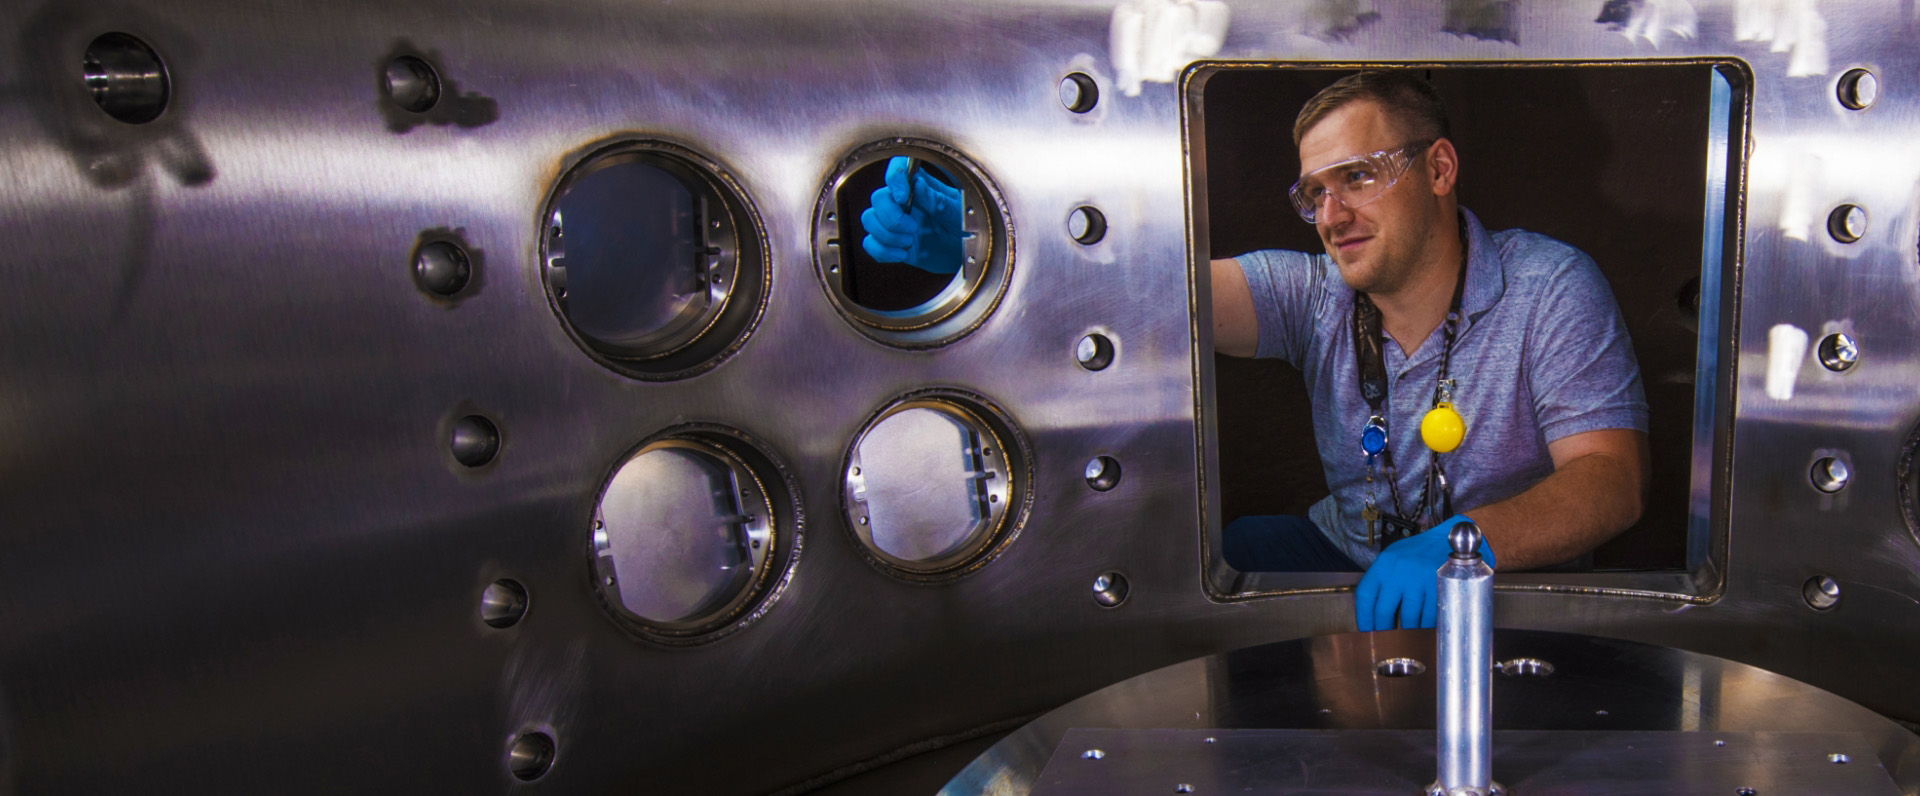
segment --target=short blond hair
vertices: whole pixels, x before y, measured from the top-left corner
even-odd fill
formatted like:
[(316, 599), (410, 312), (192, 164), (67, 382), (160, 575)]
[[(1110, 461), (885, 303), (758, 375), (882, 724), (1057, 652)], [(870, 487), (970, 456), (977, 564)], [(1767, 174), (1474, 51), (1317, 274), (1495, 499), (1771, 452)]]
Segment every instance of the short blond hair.
[(1293, 129), (1293, 142), (1297, 150), (1307, 131), (1337, 109), (1355, 101), (1370, 100), (1378, 103), (1412, 140), (1434, 140), (1451, 136), (1444, 104), (1436, 89), (1414, 69), (1393, 69), (1360, 72), (1344, 77), (1320, 91), (1301, 108)]

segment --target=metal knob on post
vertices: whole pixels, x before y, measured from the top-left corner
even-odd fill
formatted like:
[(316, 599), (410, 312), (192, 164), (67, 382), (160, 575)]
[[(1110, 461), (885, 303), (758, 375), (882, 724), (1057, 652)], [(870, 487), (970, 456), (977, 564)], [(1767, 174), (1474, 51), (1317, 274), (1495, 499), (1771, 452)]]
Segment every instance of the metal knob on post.
[(1448, 534), (1452, 554), (1438, 570), (1437, 645), (1437, 676), (1440, 688), (1437, 710), (1437, 779), (1428, 789), (1429, 796), (1495, 796), (1505, 792), (1491, 777), (1491, 605), (1493, 572), (1478, 552), (1482, 534), (1471, 521), (1461, 521)]

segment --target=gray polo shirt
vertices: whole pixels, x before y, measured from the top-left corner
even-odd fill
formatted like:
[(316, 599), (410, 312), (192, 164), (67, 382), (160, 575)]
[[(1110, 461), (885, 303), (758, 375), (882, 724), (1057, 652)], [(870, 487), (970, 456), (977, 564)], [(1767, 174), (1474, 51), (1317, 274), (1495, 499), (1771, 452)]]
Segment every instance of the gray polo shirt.
[[(1569, 435), (1601, 429), (1647, 429), (1647, 407), (1631, 343), (1607, 283), (1590, 256), (1544, 235), (1517, 230), (1489, 232), (1463, 207), (1468, 243), (1468, 262), (1461, 320), (1449, 371), (1457, 383), (1453, 403), (1467, 424), (1463, 445), (1442, 459), (1453, 484), (1453, 507), (1461, 514), (1522, 492), (1554, 471), (1546, 444)], [(1361, 513), (1368, 490), (1360, 434), (1372, 411), (1360, 393), (1350, 328), (1354, 294), (1328, 255), (1272, 250), (1237, 257), (1251, 291), (1258, 328), (1257, 357), (1281, 358), (1302, 369), (1310, 396), (1317, 444), (1331, 495), (1310, 508), (1309, 516), (1349, 557), (1364, 567), (1375, 558)], [(1388, 423), (1403, 509), (1413, 514), (1429, 467), (1430, 456), (1417, 431), (1422, 417), (1431, 407), (1443, 341), (1438, 327), (1409, 357), (1391, 339), (1383, 346), (1389, 378)], [(1391, 512), (1391, 500), (1382, 476), (1373, 485), (1377, 506)]]

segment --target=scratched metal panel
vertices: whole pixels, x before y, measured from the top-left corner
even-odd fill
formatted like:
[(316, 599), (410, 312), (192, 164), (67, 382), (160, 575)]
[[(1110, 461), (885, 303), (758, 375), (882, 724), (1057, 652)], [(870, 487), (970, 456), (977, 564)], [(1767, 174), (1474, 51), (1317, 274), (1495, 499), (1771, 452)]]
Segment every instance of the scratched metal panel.
[[(1203, 588), (1199, 372), (1188, 272), (1204, 208), (1190, 206), (1177, 89), (1151, 81), (1130, 97), (1116, 74), (1111, 3), (347, 3), (79, 2), (13, 3), (0, 13), (4, 172), (0, 370), (0, 792), (646, 790), (763, 793), (1045, 709), (1134, 673), (1210, 652), (1350, 627), (1342, 594), (1218, 603)], [(1903, 144), (1916, 116), (1910, 9), (1895, 3), (1646, 2), (1646, 8), (1695, 12), (1690, 34), (1623, 35), (1593, 21), (1600, 4), (1490, 3), (1511, 9), (1508, 28), (1454, 35), (1441, 5), (1379, 6), (1370, 21), (1338, 18), (1339, 2), (1234, 7), (1218, 58), (1361, 60), (1744, 58), (1756, 75), (1739, 333), (1743, 356), (1763, 356), (1770, 325), (1847, 323), (1861, 340), (1863, 364), (1842, 376), (1806, 369), (1793, 400), (1764, 398), (1760, 361), (1740, 363), (1726, 593), (1711, 606), (1599, 595), (1505, 594), (1502, 624), (1604, 633), (1711, 652), (1789, 674), (1896, 715), (1920, 716), (1907, 665), (1920, 650), (1919, 553), (1895, 502), (1894, 460), (1915, 420), (1912, 308), (1919, 163)], [(702, 152), (736, 179), (764, 223), (773, 279), (765, 313), (741, 349), (711, 371), (675, 382), (636, 381), (597, 364), (570, 339), (550, 308), (536, 268), (542, 204), (572, 155), (621, 134), (658, 137)], [(756, 623), (710, 644), (671, 648), (627, 635), (597, 605), (588, 569), (592, 502), (611, 468), (642, 439), (683, 423), (721, 423), (761, 439), (795, 478), (807, 523), (792, 577)], [(897, 135), (932, 139), (960, 150), (998, 184), (1010, 215), (1015, 260), (1005, 299), (978, 331), (927, 352), (888, 348), (856, 332), (828, 304), (810, 254), (813, 205), (833, 166), (858, 146)], [(838, 470), (860, 424), (893, 398), (930, 385), (977, 393), (1007, 410), (1035, 450), (1031, 511), (1017, 538), (977, 573), (919, 584), (875, 571), (840, 520)], [(144, 126), (113, 123), (86, 99), (79, 53), (109, 30), (138, 35), (164, 57), (175, 89), (166, 116)], [(457, 301), (432, 301), (413, 286), (408, 257), (421, 233), (453, 231), (475, 251), (475, 284)], [(381, 69), (399, 51), (425, 55), (447, 80), (442, 108), (422, 119), (396, 115), (379, 92)], [(446, 451), (447, 424), (477, 411), (501, 426), (499, 459), (470, 472)], [(535, 728), (558, 742), (551, 771), (524, 787), (508, 771), (508, 743)], [(507, 630), (480, 621), (481, 589), (506, 576), (531, 592), (527, 618)], [(1813, 449), (1846, 451), (1860, 477), (1832, 500), (1805, 488)], [(1832, 101), (1839, 71), (1858, 62), (1880, 71), (1879, 104), (1851, 114)], [(1822, 238), (1818, 220), (1839, 200), (1869, 207), (1873, 232), (1847, 247)], [(1082, 116), (1061, 107), (1056, 84), (1076, 69), (1100, 82), (1102, 103)], [(1075, 341), (1097, 328), (1118, 342), (1115, 366), (1093, 373), (1074, 365)], [(1104, 210), (1106, 240), (1084, 247), (1066, 236), (1067, 213), (1082, 203)], [(1844, 599), (1824, 614), (1801, 603), (1800, 584), (1815, 572), (1837, 579)], [(1118, 458), (1127, 475), (1113, 492), (1088, 490), (1082, 466), (1097, 453)], [(1110, 569), (1126, 573), (1132, 594), (1118, 610), (1099, 606), (1088, 586)]]

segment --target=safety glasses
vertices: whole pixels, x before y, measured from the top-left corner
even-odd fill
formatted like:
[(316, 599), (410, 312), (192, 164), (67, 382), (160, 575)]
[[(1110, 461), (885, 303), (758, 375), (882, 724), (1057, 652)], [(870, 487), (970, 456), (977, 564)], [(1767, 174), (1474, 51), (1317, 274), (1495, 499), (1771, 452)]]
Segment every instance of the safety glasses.
[(1326, 201), (1338, 201), (1348, 208), (1357, 208), (1373, 201), (1396, 183), (1418, 156), (1435, 142), (1425, 141), (1374, 152), (1324, 167), (1304, 176), (1289, 189), (1289, 196), (1299, 215), (1308, 223), (1316, 223), (1320, 209)]

